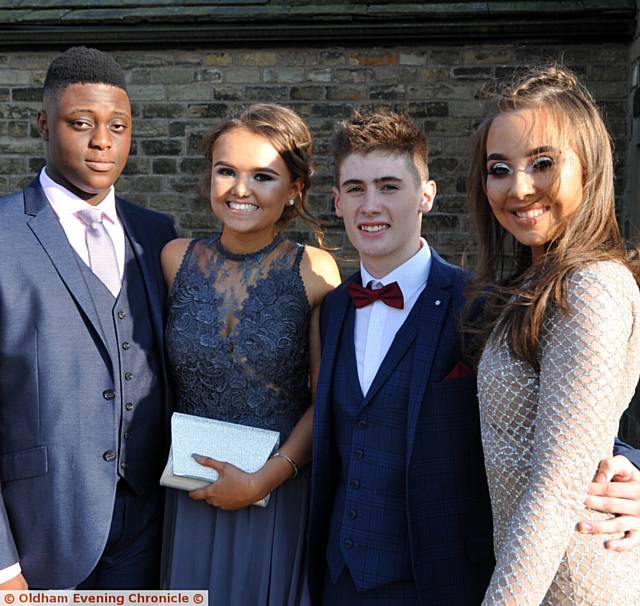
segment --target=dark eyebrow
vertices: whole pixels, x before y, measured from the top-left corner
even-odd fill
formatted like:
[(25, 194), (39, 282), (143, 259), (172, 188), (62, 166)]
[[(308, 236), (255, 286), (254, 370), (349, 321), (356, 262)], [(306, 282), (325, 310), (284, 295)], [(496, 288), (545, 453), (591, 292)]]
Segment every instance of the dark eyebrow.
[[(389, 182), (401, 182), (402, 180), (401, 178), (392, 176), (385, 176), (378, 178), (374, 179), (374, 183), (377, 184)], [(344, 187), (350, 185), (358, 185), (364, 183), (364, 181), (359, 179), (350, 179), (342, 182), (340, 187)]]
[[(74, 108), (68, 112), (68, 115), (72, 115), (77, 113), (88, 114), (96, 114), (95, 110), (90, 108), (86, 108), (78, 107), (79, 108)], [(113, 112), (115, 116), (122, 117), (129, 119), (130, 115), (128, 112), (117, 111)]]
[[(527, 157), (534, 157), (539, 156), (546, 153), (552, 152), (556, 153), (560, 151), (556, 148), (551, 146), (541, 146), (531, 150), (527, 153)], [(507, 160), (507, 157), (500, 153), (492, 153), (487, 156), (487, 161), (496, 160)]]
[[(251, 169), (251, 172), (257, 172), (273, 174), (273, 175), (277, 176), (281, 175), (277, 171), (271, 168), (267, 167), (256, 167)], [(220, 161), (215, 162), (214, 167), (222, 165), (231, 168), (235, 168), (233, 165), (223, 160), (218, 160)]]
[(391, 182), (400, 182), (403, 180), (399, 177), (391, 176), (385, 176), (375, 179), (374, 178), (374, 183), (381, 183), (393, 181)]
[(341, 187), (343, 187), (351, 185), (359, 185), (363, 183), (363, 181), (362, 180), (354, 179), (349, 179), (347, 180), (346, 180), (341, 183)]
[(506, 158), (503, 154), (497, 153), (493, 153), (488, 155), (486, 160), (488, 161), (495, 160), (505, 160)]
[(546, 153), (552, 152), (557, 153), (561, 150), (552, 146), (541, 146), (530, 151), (528, 155), (531, 156), (538, 156), (543, 154)]

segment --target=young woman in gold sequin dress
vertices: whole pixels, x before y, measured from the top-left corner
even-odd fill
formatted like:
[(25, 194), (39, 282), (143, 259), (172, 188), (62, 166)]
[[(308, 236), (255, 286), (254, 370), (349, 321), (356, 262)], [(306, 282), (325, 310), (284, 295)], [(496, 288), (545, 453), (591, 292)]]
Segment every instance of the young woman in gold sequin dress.
[(599, 460), (609, 456), (620, 418), (632, 397), (640, 372), (640, 296), (636, 282), (638, 268), (627, 258), (615, 218), (612, 151), (608, 134), (591, 95), (570, 71), (554, 65), (529, 74), (499, 97), (497, 113), (482, 124), (476, 136), (470, 182), (470, 201), (480, 249), (479, 270), (472, 293), (482, 302), (484, 333), (478, 334), (484, 347), (477, 370), (483, 444), (493, 512), (496, 565), (483, 605), (640, 605), (640, 553), (603, 550), (601, 537), (578, 533), (575, 520), (595, 516), (584, 508), (584, 496)]

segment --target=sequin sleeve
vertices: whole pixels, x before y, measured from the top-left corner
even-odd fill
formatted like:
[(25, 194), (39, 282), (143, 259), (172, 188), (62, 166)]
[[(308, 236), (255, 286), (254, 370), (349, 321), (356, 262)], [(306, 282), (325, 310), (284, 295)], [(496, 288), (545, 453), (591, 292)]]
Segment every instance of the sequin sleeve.
[[(510, 519), (504, 520), (505, 532), (496, 550), (497, 563), (483, 605), (537, 606), (542, 603), (559, 568), (574, 533), (575, 524), (584, 512), (584, 499), (599, 460), (610, 455), (620, 416), (627, 405), (638, 377), (638, 349), (637, 345), (638, 289), (630, 273), (620, 264), (607, 262), (594, 264), (570, 277), (567, 292), (568, 312), (552, 309), (544, 322), (539, 349), (540, 374), (537, 407), (528, 418), (510, 419), (511, 426), (520, 423), (522, 431), (533, 431), (528, 484)], [(589, 557), (573, 563), (572, 577), (575, 584), (600, 582)], [(503, 465), (506, 470), (512, 462), (505, 460)], [(603, 587), (602, 597), (607, 596), (607, 588)], [(598, 549), (604, 549), (600, 540)]]

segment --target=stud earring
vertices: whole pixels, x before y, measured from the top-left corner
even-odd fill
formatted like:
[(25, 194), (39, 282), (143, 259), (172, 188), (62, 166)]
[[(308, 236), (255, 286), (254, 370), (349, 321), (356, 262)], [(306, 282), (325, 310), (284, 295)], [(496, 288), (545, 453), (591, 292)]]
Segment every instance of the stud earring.
[(287, 204), (290, 206), (294, 206), (295, 204), (295, 200), (296, 199), (293, 198), (289, 199), (289, 200)]

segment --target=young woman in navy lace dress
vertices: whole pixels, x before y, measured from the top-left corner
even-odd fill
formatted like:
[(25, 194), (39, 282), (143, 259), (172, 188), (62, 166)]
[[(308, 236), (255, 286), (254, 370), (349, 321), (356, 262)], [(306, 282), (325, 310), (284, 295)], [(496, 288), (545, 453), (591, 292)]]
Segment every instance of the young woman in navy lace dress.
[[(216, 468), (220, 480), (192, 493), (169, 491), (164, 552), (165, 583), (171, 588), (208, 589), (211, 606), (294, 606), (307, 603), (303, 561), (308, 499), (308, 469), (303, 468), (310, 459), (313, 383), (319, 360), (317, 314), (322, 297), (341, 280), (335, 262), (326, 251), (289, 241), (280, 229), (294, 217), (310, 220), (306, 203), (310, 179), (311, 135), (298, 114), (279, 105), (254, 105), (238, 118), (226, 120), (207, 139), (207, 158), (211, 163), (211, 208), (222, 224), (222, 232), (205, 239), (172, 241), (163, 249), (162, 264), (171, 289), (167, 335), (168, 355), (176, 389), (177, 411), (281, 432), (279, 455), (269, 460), (257, 473), (247, 474), (227, 463), (202, 458), (199, 463)], [(250, 506), (268, 494), (272, 494), (266, 508)]]

